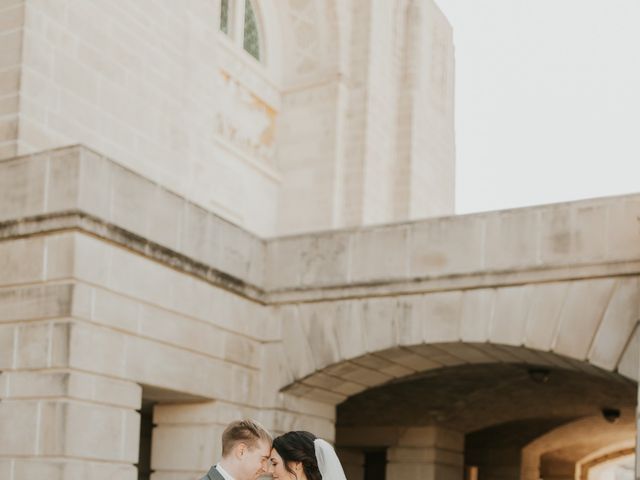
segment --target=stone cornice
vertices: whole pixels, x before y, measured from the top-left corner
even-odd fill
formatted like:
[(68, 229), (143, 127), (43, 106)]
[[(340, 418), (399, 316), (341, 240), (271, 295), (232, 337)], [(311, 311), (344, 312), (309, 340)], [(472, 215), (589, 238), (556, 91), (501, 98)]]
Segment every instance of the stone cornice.
[(438, 218), (400, 224), (319, 232), (264, 240), (80, 145), (1, 161), (0, 174), (12, 179), (0, 193), (0, 240), (75, 230), (107, 241), (261, 304), (283, 304), (485, 288), (592, 278), (635, 275), (640, 274), (640, 194), (469, 215)]
[(597, 278), (633, 276), (640, 274), (640, 261), (616, 261), (564, 266), (537, 267), (519, 270), (485, 271), (476, 273), (365, 282), (337, 283), (333, 285), (296, 287), (268, 291), (260, 286), (246, 282), (225, 272), (94, 216), (77, 210), (38, 215), (0, 223), (0, 240), (14, 239), (72, 231), (80, 232), (109, 242), (155, 261), (261, 304), (274, 305), (352, 299), (356, 298), (412, 295), (425, 293), (522, 285), (526, 284)]
[(81, 232), (110, 242), (182, 272), (196, 277), (218, 287), (226, 289), (244, 297), (260, 303), (265, 303), (265, 291), (258, 287), (226, 273), (113, 224), (81, 211), (64, 211), (7, 221), (0, 223), (0, 240), (13, 239), (71, 231)]

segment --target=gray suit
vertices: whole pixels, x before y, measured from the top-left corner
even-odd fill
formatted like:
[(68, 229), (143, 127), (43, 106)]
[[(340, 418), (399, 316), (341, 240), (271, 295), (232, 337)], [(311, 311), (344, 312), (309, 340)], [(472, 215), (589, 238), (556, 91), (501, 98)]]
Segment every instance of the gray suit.
[(215, 465), (210, 468), (210, 469), (206, 475), (199, 480), (225, 480), (221, 473), (216, 469)]

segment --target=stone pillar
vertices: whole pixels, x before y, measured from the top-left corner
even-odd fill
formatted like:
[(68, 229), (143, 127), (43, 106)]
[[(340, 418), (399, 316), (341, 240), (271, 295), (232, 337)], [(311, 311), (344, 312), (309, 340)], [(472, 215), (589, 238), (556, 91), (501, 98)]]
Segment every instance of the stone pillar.
[(430, 427), (409, 428), (402, 436), (396, 446), (390, 447), (387, 451), (387, 461), (386, 480), (462, 480), (464, 473), (464, 435), (458, 432), (437, 427), (429, 426)]
[(252, 410), (220, 402), (207, 402), (203, 403), (155, 405), (153, 411), (153, 424), (151, 459), (152, 480), (161, 480), (168, 479), (177, 480), (199, 478), (205, 474), (213, 464), (217, 462), (221, 454), (221, 435), (227, 424), (245, 417), (255, 417)]
[(138, 460), (139, 426), (139, 410), (141, 399), (141, 388), (134, 383), (101, 376), (67, 370), (50, 370), (28, 371), (4, 371), (0, 378), (0, 478), (8, 480), (27, 480), (44, 477), (49, 480), (78, 480), (91, 478), (97, 480), (134, 480), (138, 477), (135, 464)]
[(360, 451), (354, 449), (340, 448), (336, 448), (336, 452), (338, 455), (344, 470), (346, 478), (349, 480), (364, 480), (365, 473), (364, 470), (364, 454)]

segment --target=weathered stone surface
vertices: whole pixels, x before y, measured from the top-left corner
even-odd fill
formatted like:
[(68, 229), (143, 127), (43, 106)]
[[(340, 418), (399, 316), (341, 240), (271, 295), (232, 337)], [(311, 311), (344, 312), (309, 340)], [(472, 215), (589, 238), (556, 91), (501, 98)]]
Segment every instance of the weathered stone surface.
[[(264, 260), (264, 255), (263, 246), (260, 241), (253, 237), (247, 232), (232, 224), (218, 220), (212, 229), (219, 240), (219, 249), (217, 267), (224, 272), (229, 274), (235, 277), (248, 280), (250, 278), (257, 279), (262, 284), (261, 271), (261, 264)], [(252, 268), (252, 261), (254, 264)]]
[(622, 197), (608, 206), (608, 227), (606, 231), (607, 254), (607, 258), (614, 259), (637, 258), (640, 254), (640, 245), (637, 240), (640, 233), (640, 223), (637, 218), (640, 216), (640, 199), (636, 195), (631, 197)]
[(466, 363), (491, 363), (495, 362), (496, 358), (490, 354), (495, 350), (493, 349), (489, 352), (487, 352), (481, 348), (477, 348), (477, 344), (471, 344), (455, 342), (453, 343), (438, 344), (438, 348), (445, 351), (454, 358)]
[(534, 208), (518, 211), (511, 211), (495, 213), (486, 217), (486, 231), (485, 262), (484, 267), (488, 270), (496, 270), (516, 268), (528, 265), (536, 265), (539, 261), (539, 237), (538, 233), (540, 226), (540, 212)]
[(422, 316), (423, 328), (423, 334), (422, 338), (425, 343), (436, 343), (452, 341), (457, 341), (459, 336), (461, 313), (461, 300), (462, 296), (461, 292), (448, 292), (444, 293), (438, 293), (428, 294), (419, 300), (414, 313)]
[(74, 255), (76, 246), (74, 241), (75, 237), (73, 234), (49, 235), (45, 241), (45, 256), (46, 260), (45, 269), (45, 275), (47, 279), (71, 279), (74, 275)]
[[(136, 462), (138, 457), (139, 414), (135, 411), (69, 402), (55, 405), (47, 403), (42, 413), (51, 416), (43, 423), (44, 427), (58, 425), (62, 420), (64, 424), (64, 431), (54, 431), (43, 434), (43, 454), (56, 453), (62, 445), (64, 449), (60, 453), (71, 456), (107, 460), (117, 460), (130, 463)], [(92, 424), (92, 428), (85, 427)]]
[(336, 448), (336, 452), (340, 458), (345, 474), (345, 476), (351, 480), (364, 480), (364, 469), (365, 459), (363, 453), (353, 451), (343, 448)]
[(365, 347), (367, 352), (373, 352), (386, 349), (396, 345), (397, 340), (397, 324), (400, 316), (403, 312), (397, 301), (392, 298), (380, 298), (366, 301), (362, 303), (360, 314), (362, 318), (363, 327), (365, 339)]
[(636, 327), (628, 342), (617, 367), (618, 372), (622, 375), (632, 380), (637, 381), (640, 379), (640, 332), (637, 327)]
[(43, 279), (44, 275), (45, 259), (45, 242), (43, 238), (28, 238), (9, 241), (0, 242), (0, 285), (11, 285), (15, 284), (35, 282)]
[(575, 211), (574, 242), (573, 247), (574, 253), (571, 259), (579, 259), (584, 262), (593, 261), (600, 261), (605, 258), (606, 248), (606, 238), (609, 219), (608, 217), (609, 205), (583, 205), (579, 203), (574, 206)]
[(152, 468), (158, 470), (178, 470), (194, 472), (193, 478), (198, 471), (203, 474), (217, 461), (221, 452), (220, 438), (224, 427), (223, 425), (165, 425), (161, 424), (153, 430), (152, 451)]
[(115, 463), (114, 464), (99, 462), (84, 461), (76, 459), (70, 460), (62, 457), (58, 459), (16, 459), (13, 470), (14, 474), (13, 480), (20, 480), (32, 478), (46, 478), (52, 480), (81, 480), (89, 478), (99, 480), (135, 480), (138, 475), (137, 469), (132, 465), (127, 465)]
[(0, 288), (0, 321), (4, 322), (68, 316), (71, 312), (72, 284), (53, 284), (47, 285)]
[(349, 278), (349, 267), (350, 235), (343, 233), (325, 234), (314, 237), (308, 237), (302, 236), (279, 239), (269, 242), (267, 249), (268, 266), (267, 271), (267, 285), (273, 289), (295, 286), (320, 285), (346, 282)]
[(209, 222), (209, 215), (207, 211), (195, 205), (189, 203), (185, 203), (182, 218), (182, 225), (180, 243), (180, 251), (189, 256), (203, 260), (215, 265), (219, 259), (219, 243), (220, 241), (214, 228), (213, 222)]
[(442, 365), (410, 350), (400, 348), (396, 348), (377, 352), (380, 356), (405, 367), (416, 371), (421, 372), (433, 369), (440, 368)]
[(544, 351), (551, 349), (555, 333), (557, 330), (561, 312), (567, 293), (570, 284), (568, 283), (554, 283), (533, 285), (530, 296), (530, 304), (526, 320), (525, 340), (524, 344), (529, 347)]
[[(117, 294), (102, 288), (92, 288), (89, 293), (93, 300), (92, 305), (93, 306), (90, 318), (94, 322), (120, 329), (131, 331), (142, 331), (142, 318), (144, 307), (138, 302), (126, 296)], [(146, 307), (152, 310), (152, 307)]]
[(103, 219), (111, 219), (111, 212), (112, 177), (113, 165), (108, 159), (89, 149), (85, 148), (79, 148), (79, 153), (81, 161), (80, 166), (80, 172), (78, 206), (84, 211)]
[(52, 212), (70, 210), (77, 208), (79, 197), (80, 162), (81, 153), (80, 148), (72, 148), (52, 152), (48, 162), (47, 194), (45, 211)]
[[(373, 280), (407, 277), (409, 266), (408, 254), (409, 250), (409, 227), (396, 227), (369, 229), (356, 233), (352, 239), (350, 271), (350, 279), (354, 282), (365, 282)], [(383, 256), (379, 254), (385, 252)]]
[(153, 239), (157, 242), (174, 250), (179, 250), (180, 240), (182, 235), (184, 207), (185, 200), (181, 197), (173, 193), (161, 188), (156, 188), (151, 200), (152, 202), (151, 207), (149, 228), (146, 236)]
[(49, 366), (49, 355), (52, 331), (52, 324), (48, 323), (34, 323), (32, 324), (25, 324), (18, 327), (15, 363), (15, 368), (44, 368)]
[(580, 259), (584, 261), (595, 261), (602, 260), (605, 256), (608, 206), (580, 203), (575, 205), (567, 204), (543, 210), (541, 223), (542, 231), (541, 260), (546, 263), (567, 264)]
[(96, 373), (115, 376), (120, 378), (124, 377), (126, 356), (125, 357), (126, 345), (125, 340), (126, 336), (119, 332), (104, 328), (95, 327), (82, 323), (71, 323), (70, 331), (69, 363), (71, 367)]
[(307, 340), (316, 369), (320, 369), (333, 364), (341, 360), (335, 329), (336, 314), (335, 305), (324, 303), (317, 304), (303, 304), (298, 307), (298, 320), (301, 324), (302, 329)]
[(281, 319), (283, 336), (282, 341), (288, 361), (289, 367), (295, 378), (303, 378), (306, 374), (315, 370), (315, 361), (302, 326), (302, 322), (299, 318), (298, 308), (294, 306), (285, 306), (287, 307), (277, 308), (275, 312)]
[(514, 345), (522, 345), (525, 329), (525, 325), (530, 305), (531, 287), (526, 286), (497, 289), (496, 293), (493, 318), (492, 319), (489, 338), (492, 343)]
[(88, 235), (76, 234), (74, 237), (75, 248), (74, 253), (74, 276), (93, 284), (104, 285), (109, 285), (111, 280), (111, 270), (114, 266), (115, 258), (114, 251), (118, 252), (121, 251), (106, 243)]
[(130, 170), (115, 165), (111, 170), (111, 220), (129, 231), (136, 233), (142, 236), (146, 236), (151, 220), (152, 207), (155, 199), (155, 191), (157, 187), (152, 183)]
[(33, 455), (37, 453), (39, 447), (36, 442), (39, 425), (37, 412), (39, 407), (37, 402), (3, 402), (0, 402), (0, 454), (4, 456), (24, 456)]
[(616, 366), (629, 339), (640, 318), (640, 286), (637, 278), (627, 279), (623, 278), (617, 280), (612, 296), (609, 300), (601, 322), (593, 340), (589, 353), (589, 362), (607, 370), (613, 370)]
[(421, 302), (423, 301), (422, 296), (414, 295), (397, 298), (398, 302), (395, 321), (397, 329), (397, 339), (398, 345), (414, 345), (417, 339), (423, 338), (424, 333), (423, 325), (425, 320)]
[(388, 461), (386, 472), (387, 476), (393, 479), (407, 478), (450, 479), (459, 478), (462, 473), (464, 462), (464, 436), (458, 432), (435, 427), (428, 427), (424, 428), (408, 428), (394, 446), (390, 448), (387, 455)]
[(421, 344), (409, 348), (414, 352), (425, 357), (431, 361), (442, 366), (453, 366), (465, 363), (464, 360), (453, 355), (448, 350), (448, 344), (443, 344), (440, 346), (435, 346), (427, 344)]
[(481, 342), (486, 341), (489, 337), (489, 333), (494, 309), (495, 295), (495, 290), (491, 289), (475, 289), (463, 292), (462, 299), (460, 326), (460, 337), (462, 341)]
[(44, 209), (45, 199), (46, 165), (40, 158), (32, 157), (0, 162), (0, 221), (41, 213)]
[(611, 279), (587, 280), (571, 283), (559, 320), (559, 328), (554, 341), (553, 351), (557, 353), (574, 359), (583, 360), (587, 357), (588, 350), (604, 314), (615, 285), (615, 280)]
[(474, 218), (466, 216), (467, 217), (451, 217), (425, 222), (419, 222), (411, 226), (411, 249), (409, 261), (411, 276), (433, 276), (445, 273), (463, 273), (476, 271), (482, 268), (484, 261), (484, 225), (485, 219), (481, 217)]
[(12, 325), (10, 326), (0, 325), (0, 369), (7, 369), (13, 367), (14, 357), (15, 337), (16, 327)]

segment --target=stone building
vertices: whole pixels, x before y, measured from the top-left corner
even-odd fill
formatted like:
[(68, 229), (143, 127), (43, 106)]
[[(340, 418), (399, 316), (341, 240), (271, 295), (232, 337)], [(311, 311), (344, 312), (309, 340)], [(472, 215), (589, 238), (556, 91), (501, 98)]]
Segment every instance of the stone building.
[(221, 429), (232, 419), (251, 415), (276, 432), (305, 428), (337, 443), (349, 480), (558, 479), (633, 478), (636, 420), (640, 254), (640, 195), (636, 195), (453, 217), (454, 169), (453, 102), (453, 48), (451, 28), (432, 0), (117, 0), (0, 0), (0, 479), (51, 479), (184, 480), (198, 478), (218, 456)]

